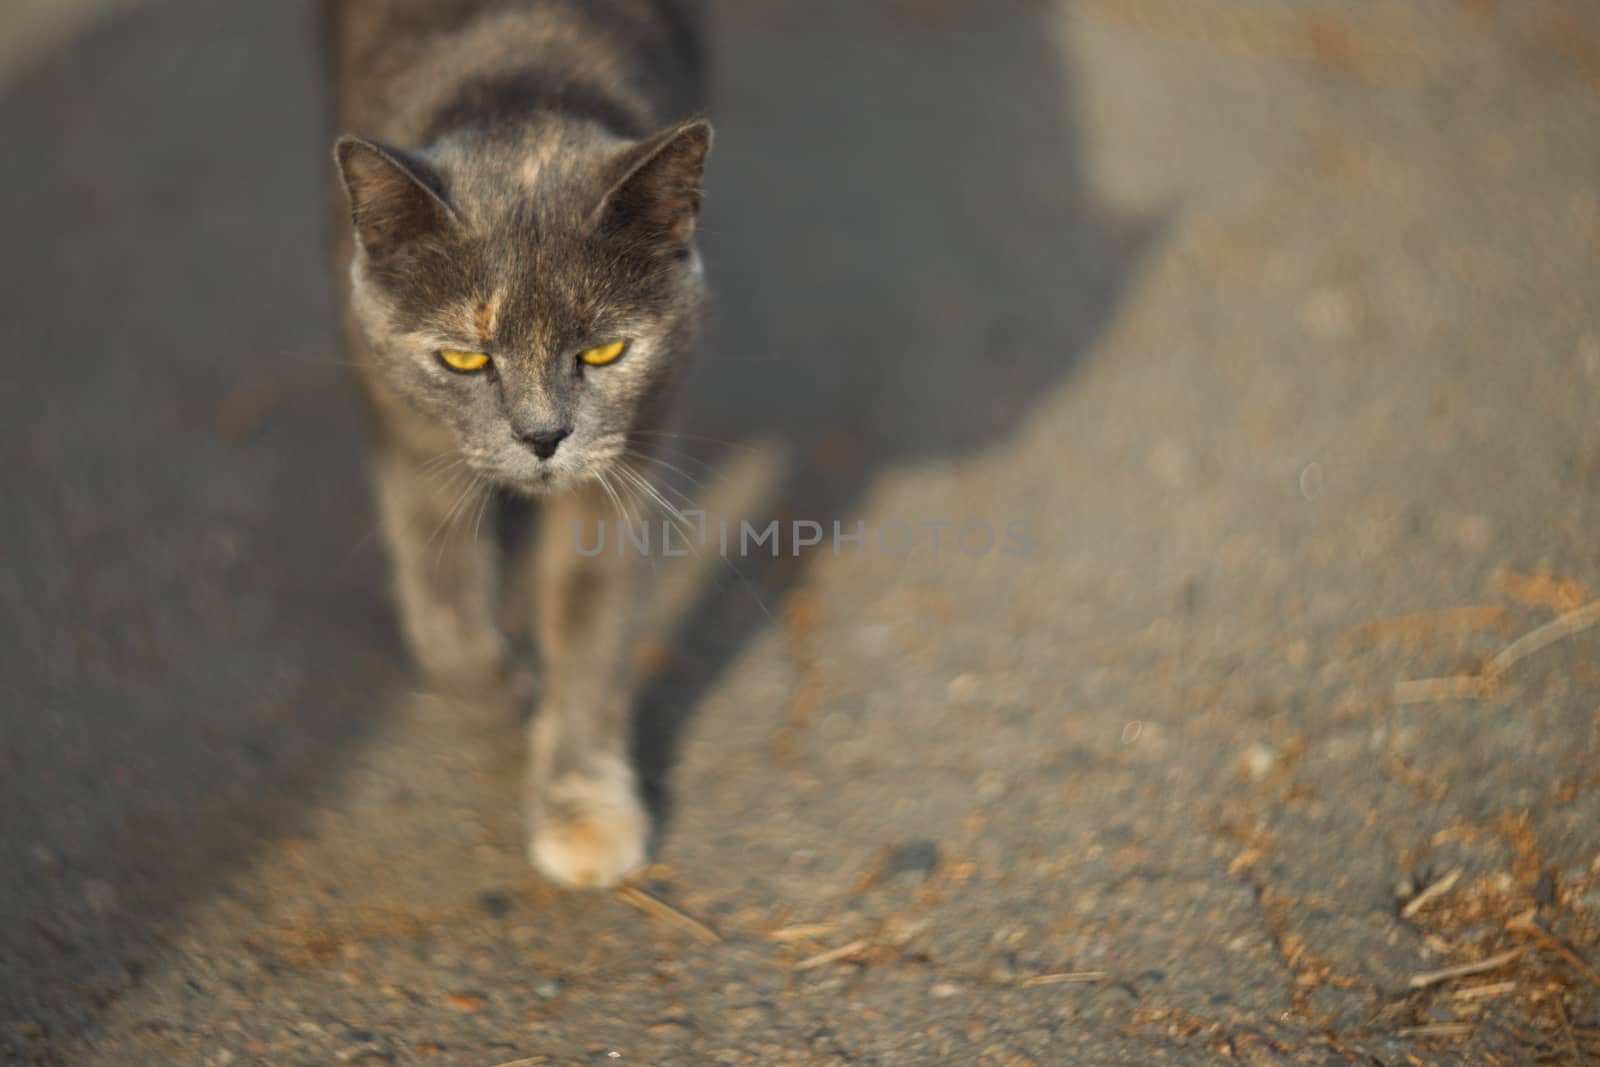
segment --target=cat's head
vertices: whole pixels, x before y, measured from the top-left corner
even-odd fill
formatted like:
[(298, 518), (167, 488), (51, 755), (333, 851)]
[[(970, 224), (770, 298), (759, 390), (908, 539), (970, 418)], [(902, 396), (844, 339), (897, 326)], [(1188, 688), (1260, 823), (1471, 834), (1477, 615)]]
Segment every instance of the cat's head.
[(633, 446), (628, 435), (656, 420), (686, 356), (705, 293), (692, 237), (712, 128), (697, 118), (638, 142), (618, 141), (590, 127), (558, 124), (515, 136), (446, 138), (423, 153), (408, 153), (350, 136), (338, 141), (336, 159), (352, 209), (356, 239), (351, 271), (352, 307), (382, 382), (419, 410), (448, 426), (466, 463), (498, 484), (527, 492), (556, 491), (592, 477)]

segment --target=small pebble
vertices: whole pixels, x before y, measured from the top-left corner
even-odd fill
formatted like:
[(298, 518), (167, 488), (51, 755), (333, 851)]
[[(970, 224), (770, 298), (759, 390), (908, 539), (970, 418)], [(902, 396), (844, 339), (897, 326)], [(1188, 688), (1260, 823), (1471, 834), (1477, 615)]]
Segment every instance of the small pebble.
[(888, 859), (884, 873), (889, 878), (905, 873), (921, 874), (923, 878), (930, 877), (939, 865), (940, 855), (938, 844), (934, 840), (923, 838), (915, 838), (907, 841), (896, 847)]
[(501, 918), (508, 914), (512, 906), (512, 901), (504, 892), (489, 890), (480, 894), (478, 898), (479, 907), (488, 915), (495, 918)]
[(1258, 742), (1249, 746), (1241, 756), (1241, 766), (1252, 781), (1259, 781), (1272, 771), (1277, 763), (1277, 754), (1269, 747)]
[(1313, 461), (1305, 466), (1300, 473), (1298, 481), (1299, 491), (1303, 499), (1309, 502), (1315, 500), (1322, 492), (1325, 480), (1325, 472), (1321, 463)]
[(947, 686), (947, 696), (950, 701), (956, 703), (964, 703), (973, 700), (979, 693), (981, 686), (977, 676), (970, 673), (962, 673), (951, 679)]
[(1540, 907), (1549, 908), (1555, 904), (1557, 897), (1557, 883), (1553, 872), (1547, 870), (1541, 874), (1535, 884), (1533, 891), (1534, 900)]
[(1128, 1007), (1137, 1002), (1138, 997), (1135, 991), (1122, 983), (1098, 985), (1093, 995), (1095, 1001), (1102, 1009), (1115, 1009)]
[(474, 1012), (483, 1008), (486, 1003), (485, 997), (480, 994), (463, 992), (450, 994), (447, 999), (448, 1006), (455, 1010), (463, 1012)]

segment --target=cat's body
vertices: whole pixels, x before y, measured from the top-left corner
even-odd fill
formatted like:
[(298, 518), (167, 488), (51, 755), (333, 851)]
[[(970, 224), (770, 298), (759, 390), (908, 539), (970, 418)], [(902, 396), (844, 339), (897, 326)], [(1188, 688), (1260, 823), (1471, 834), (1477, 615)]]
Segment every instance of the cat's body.
[(706, 294), (692, 239), (710, 127), (702, 118), (700, 38), (692, 0), (330, 0), (327, 9), (340, 130), (336, 157), (350, 208), (339, 226), (347, 341), (369, 417), (378, 505), (390, 550), (401, 623), (417, 661), (439, 679), (471, 682), (506, 673), (507, 649), (494, 621), (500, 582), (491, 522), (480, 521), (495, 491), (536, 497), (542, 516), (537, 555), (536, 630), (543, 662), (542, 702), (531, 735), (529, 854), (546, 875), (570, 884), (611, 884), (643, 861), (649, 829), (629, 758), (632, 621), (638, 614), (637, 559), (577, 552), (572, 530), (614, 515), (612, 493), (658, 442)]

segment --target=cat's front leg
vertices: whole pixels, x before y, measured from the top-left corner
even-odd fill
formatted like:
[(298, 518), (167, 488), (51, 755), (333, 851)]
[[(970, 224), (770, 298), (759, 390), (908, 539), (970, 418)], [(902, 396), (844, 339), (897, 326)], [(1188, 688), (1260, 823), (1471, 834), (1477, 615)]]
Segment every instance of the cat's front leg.
[[(528, 789), (529, 853), (534, 865), (555, 882), (577, 886), (611, 886), (645, 862), (652, 823), (640, 799), (630, 753), (635, 625), (641, 613), (641, 560), (635, 553), (619, 554), (614, 515), (598, 487), (589, 486), (550, 501), (544, 509), (538, 556), (537, 625), (544, 670), (544, 697), (531, 729)], [(611, 530), (598, 552), (592, 552), (601, 521)]]
[(477, 686), (499, 677), (506, 664), (505, 642), (494, 621), (492, 584), (495, 570), (492, 517), (486, 514), (494, 505), (487, 482), (447, 455), (424, 461), (397, 447), (378, 450), (373, 463), (380, 516), (388, 544), (402, 629), (414, 658), (434, 681), (454, 686)]

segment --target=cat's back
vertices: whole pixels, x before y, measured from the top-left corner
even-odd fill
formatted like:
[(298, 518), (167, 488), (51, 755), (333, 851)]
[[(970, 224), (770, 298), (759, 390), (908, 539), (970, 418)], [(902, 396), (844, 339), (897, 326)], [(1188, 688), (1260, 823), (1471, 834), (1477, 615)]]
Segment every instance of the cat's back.
[(577, 111), (625, 136), (638, 136), (669, 119), (704, 110), (703, 14), (700, 0), (325, 0), (325, 23), (337, 126), (402, 147), (421, 147), (453, 128), (512, 121), (535, 110)]

